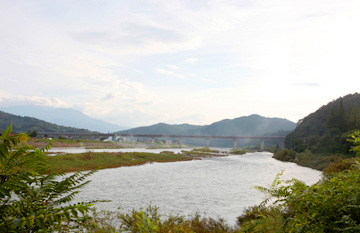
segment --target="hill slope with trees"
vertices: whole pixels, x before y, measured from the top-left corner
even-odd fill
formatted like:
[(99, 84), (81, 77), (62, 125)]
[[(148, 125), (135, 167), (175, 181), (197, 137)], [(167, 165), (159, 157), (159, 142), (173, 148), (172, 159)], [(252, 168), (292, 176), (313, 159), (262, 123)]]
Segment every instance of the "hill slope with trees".
[(323, 106), (315, 112), (300, 120), (295, 130), (286, 137), (285, 144), (286, 147), (292, 149), (297, 152), (302, 152), (306, 150), (310, 150), (314, 153), (348, 153), (350, 146), (347, 140), (350, 134), (355, 130), (360, 128), (360, 94), (356, 93), (354, 94), (350, 94), (335, 100)]
[(353, 141), (351, 137), (356, 131), (360, 129), (360, 94), (354, 93), (337, 99), (323, 106), (303, 119), (299, 121), (295, 130), (286, 136), (285, 143), (286, 148), (276, 152), (274, 156), (278, 160), (295, 162), (299, 165), (309, 167), (320, 170), (323, 170), (333, 162), (336, 162), (347, 157), (352, 157), (356, 155), (352, 149)]
[(60, 126), (55, 124), (50, 123), (35, 118), (18, 116), (4, 112), (0, 111), (0, 132), (5, 131), (11, 123), (13, 126), (13, 131), (17, 133), (26, 132), (30, 132), (34, 131), (39, 132), (49, 132), (70, 133), (91, 133), (91, 131), (84, 129), (80, 129), (69, 127)]
[(0, 110), (12, 114), (20, 116), (25, 116), (32, 117), (51, 123), (58, 125), (83, 129), (100, 132), (104, 133), (117, 131), (129, 128), (109, 123), (102, 120), (95, 119), (84, 114), (80, 111), (68, 108), (53, 108), (44, 106), (26, 105), (22, 106), (16, 106), (2, 107)]

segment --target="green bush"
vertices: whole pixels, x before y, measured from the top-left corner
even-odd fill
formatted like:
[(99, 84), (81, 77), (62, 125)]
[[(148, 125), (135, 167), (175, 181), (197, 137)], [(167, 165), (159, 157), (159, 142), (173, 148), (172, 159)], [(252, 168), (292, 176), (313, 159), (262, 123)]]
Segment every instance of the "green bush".
[(11, 125), (2, 135), (0, 139), (0, 232), (51, 232), (56, 231), (61, 232), (81, 228), (84, 222), (90, 218), (87, 214), (92, 203), (81, 203), (69, 205), (75, 194), (79, 192), (76, 190), (89, 182), (84, 179), (96, 171), (91, 171), (87, 173), (82, 173), (78, 172), (59, 181), (57, 174), (51, 173), (47, 175), (41, 175), (45, 169), (46, 156), (44, 155), (43, 150), (37, 150), (27, 145), (23, 145), (27, 139), (27, 134), (10, 135), (12, 128)]
[(145, 209), (133, 210), (127, 213), (121, 213), (110, 211), (102, 211), (98, 212), (95, 210), (93, 214), (94, 218), (92, 222), (86, 226), (86, 231), (89, 232), (149, 232), (166, 233), (171, 232), (188, 233), (201, 232), (205, 233), (220, 232), (240, 232), (239, 228), (230, 226), (222, 219), (216, 219), (204, 217), (197, 213), (191, 216), (187, 217), (180, 215), (171, 215), (167, 217), (162, 216), (159, 214), (158, 207), (150, 206)]
[[(329, 178), (325, 178), (312, 186), (308, 186), (296, 179), (284, 182), (280, 180), (280, 176), (277, 177), (270, 188), (257, 187), (257, 189), (267, 194), (268, 198), (251, 214), (257, 214), (257, 218), (250, 219), (241, 225), (243, 232), (360, 232), (360, 166), (358, 162), (352, 169), (337, 173)], [(274, 200), (270, 207), (266, 205)]]
[(296, 156), (296, 152), (292, 150), (288, 149), (283, 149), (278, 151), (274, 154), (273, 158), (283, 161), (294, 161)]

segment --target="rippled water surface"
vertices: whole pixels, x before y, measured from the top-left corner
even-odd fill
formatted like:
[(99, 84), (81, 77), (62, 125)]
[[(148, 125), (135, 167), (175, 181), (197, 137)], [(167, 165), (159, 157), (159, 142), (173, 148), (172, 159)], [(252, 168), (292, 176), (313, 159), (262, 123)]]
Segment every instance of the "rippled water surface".
[(310, 184), (317, 182), (321, 176), (320, 172), (309, 168), (301, 167), (293, 163), (281, 162), (271, 158), (272, 154), (265, 152), (260, 152), (243, 155), (235, 155), (183, 162), (146, 164), (141, 166), (125, 167), (101, 170), (90, 178), (92, 182), (83, 188), (81, 193), (77, 197), (77, 201), (88, 201), (96, 199), (113, 201), (108, 203), (97, 203), (96, 206), (100, 209), (116, 210), (119, 206), (124, 210), (136, 209), (140, 207), (147, 207), (150, 203), (159, 207), (162, 214), (177, 213), (188, 215), (196, 212), (203, 213), (211, 217), (223, 217), (231, 224), (235, 223), (236, 217), (242, 214), (244, 208), (258, 204), (263, 200), (264, 195), (251, 187), (258, 186), (267, 186), (271, 184), (277, 174), (284, 170), (283, 179), (296, 178)]

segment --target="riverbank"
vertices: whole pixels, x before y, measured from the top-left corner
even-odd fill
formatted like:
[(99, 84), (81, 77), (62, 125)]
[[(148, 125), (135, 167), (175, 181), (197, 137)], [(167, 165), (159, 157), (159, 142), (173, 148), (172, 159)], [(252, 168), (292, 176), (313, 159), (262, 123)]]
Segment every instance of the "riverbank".
[(75, 154), (63, 154), (52, 156), (48, 156), (48, 165), (47, 172), (53, 171), (54, 172), (72, 172), (86, 170), (112, 168), (127, 166), (134, 166), (157, 162), (159, 163), (170, 162), (187, 161), (206, 157), (223, 156), (227, 155), (218, 151), (202, 149), (195, 149), (191, 151), (183, 151), (177, 154), (171, 151), (164, 151), (158, 154), (143, 152), (90, 152)]
[(274, 158), (281, 161), (287, 162), (291, 162), (295, 163), (300, 166), (307, 167), (321, 171), (322, 171), (328, 167), (333, 163), (339, 162), (345, 159), (349, 158), (350, 157), (345, 155), (339, 154), (332, 155), (322, 154), (315, 154), (309, 151), (304, 152), (300, 153), (295, 153), (297, 152), (287, 149), (283, 149), (273, 154), (275, 155), (272, 157)]

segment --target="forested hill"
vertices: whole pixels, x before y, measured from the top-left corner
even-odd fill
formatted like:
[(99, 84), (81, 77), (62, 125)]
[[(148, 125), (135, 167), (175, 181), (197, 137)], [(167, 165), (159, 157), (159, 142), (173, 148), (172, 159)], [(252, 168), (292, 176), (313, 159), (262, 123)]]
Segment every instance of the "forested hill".
[[(201, 126), (185, 124), (177, 125), (173, 125), (162, 123), (150, 126), (140, 127), (118, 132), (117, 133), (141, 134), (176, 135), (200, 135), (223, 136), (235, 136), (239, 135), (246, 136), (285, 136), (293, 130), (295, 129), (296, 125), (295, 123), (285, 119), (277, 118), (268, 118), (257, 115), (251, 115), (232, 119), (228, 119), (213, 123), (213, 124)], [(213, 139), (210, 146), (231, 147), (233, 142), (230, 140)], [(184, 142), (192, 145), (205, 146), (205, 141), (202, 139), (184, 139)], [(249, 145), (256, 145), (260, 143), (257, 141), (244, 141), (239, 140), (238, 146)]]
[(11, 123), (12, 125), (13, 132), (17, 133), (33, 131), (42, 132), (50, 132), (73, 133), (87, 133), (91, 132), (91, 131), (84, 129), (80, 129), (69, 127), (60, 126), (55, 124), (49, 123), (35, 118), (29, 117), (24, 117), (18, 116), (0, 111), (0, 132), (3, 132)]
[(20, 106), (1, 107), (0, 110), (8, 113), (20, 116), (24, 116), (33, 117), (54, 124), (63, 126), (90, 130), (104, 133), (117, 131), (126, 129), (129, 127), (124, 127), (93, 118), (77, 110), (69, 108), (53, 108), (44, 106), (28, 105), (24, 105)]
[(204, 126), (199, 126), (187, 124), (173, 125), (163, 123), (159, 123), (154, 125), (134, 128), (128, 130), (120, 131), (119, 131), (115, 133), (134, 134), (151, 134), (170, 135), (185, 135), (191, 130), (202, 128)]
[(277, 118), (268, 118), (257, 115), (246, 116), (233, 119), (228, 119), (213, 123), (209, 125), (200, 126), (187, 124), (173, 125), (162, 123), (150, 126), (140, 127), (118, 132), (116, 133), (145, 134), (157, 134), (194, 135), (202, 135), (225, 136), (232, 136), (241, 135), (250, 136), (277, 135), (284, 135), (295, 129), (296, 125), (295, 123), (285, 119)]
[(323, 106), (315, 112), (300, 120), (295, 130), (286, 137), (285, 146), (294, 150), (297, 152), (301, 152), (307, 149), (315, 153), (348, 153), (350, 145), (347, 140), (352, 131), (356, 129), (360, 129), (360, 94), (356, 93), (354, 94), (350, 94), (335, 100)]
[(195, 133), (202, 135), (233, 136), (231, 135), (257, 136), (284, 136), (290, 132), (296, 127), (295, 123), (285, 119), (279, 118), (268, 118), (253, 114), (253, 115), (241, 117), (230, 120), (228, 119), (213, 123), (213, 124), (205, 126), (195, 131)]

